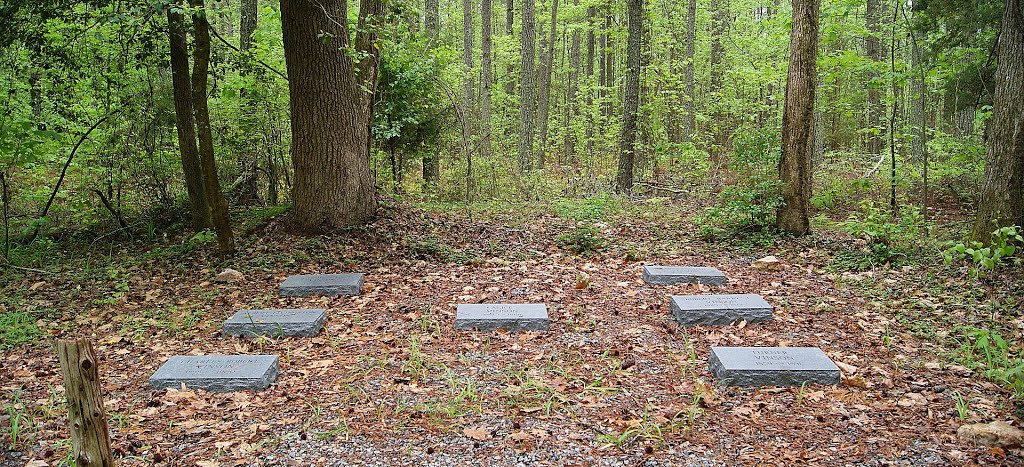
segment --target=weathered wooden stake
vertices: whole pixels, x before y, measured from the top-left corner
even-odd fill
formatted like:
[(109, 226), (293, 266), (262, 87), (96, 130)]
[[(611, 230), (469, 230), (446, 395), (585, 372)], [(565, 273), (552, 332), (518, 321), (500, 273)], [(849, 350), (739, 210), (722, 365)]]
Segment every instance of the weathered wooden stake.
[(77, 466), (82, 467), (98, 466), (103, 467), (113, 467), (114, 463), (98, 374), (97, 359), (90, 340), (85, 339), (58, 340), (56, 346), (65, 384), (69, 419), (69, 429), (73, 444), (74, 456)]

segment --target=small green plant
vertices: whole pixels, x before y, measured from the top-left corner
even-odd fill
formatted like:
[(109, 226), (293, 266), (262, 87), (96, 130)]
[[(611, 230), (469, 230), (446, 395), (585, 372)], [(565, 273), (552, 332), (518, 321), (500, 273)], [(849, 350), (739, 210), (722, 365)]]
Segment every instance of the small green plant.
[(7, 407), (7, 411), (9, 428), (7, 431), (10, 449), (15, 451), (19, 444), (24, 441), (24, 432), (32, 428), (32, 419), (25, 411), (24, 403), (21, 401), (19, 392), (10, 392), (11, 402)]
[(0, 350), (6, 350), (20, 345), (37, 341), (44, 333), (37, 327), (36, 321), (32, 316), (24, 312), (18, 311), (16, 312), (0, 312)]
[(962, 423), (966, 421), (969, 415), (969, 400), (962, 395), (959, 391), (952, 391), (952, 397), (955, 403), (955, 407), (958, 417)]
[(973, 263), (972, 272), (980, 277), (986, 271), (990, 271), (1002, 264), (1008, 259), (1012, 258), (1019, 252), (1019, 245), (1024, 245), (1024, 236), (1021, 228), (1017, 226), (1009, 226), (999, 228), (992, 232), (991, 242), (988, 246), (976, 241), (956, 243), (941, 253), (946, 264), (950, 264), (955, 260), (967, 259)]
[(591, 224), (582, 224), (575, 227), (573, 231), (563, 234), (557, 237), (557, 242), (561, 247), (582, 255), (586, 255), (596, 253), (605, 248), (606, 243), (599, 230)]
[(851, 214), (843, 226), (852, 234), (865, 242), (864, 251), (868, 265), (872, 266), (876, 264), (893, 263), (907, 255), (919, 241), (926, 226), (921, 210), (914, 206), (906, 206), (901, 209), (898, 217), (893, 216), (887, 209), (877, 206), (873, 201), (865, 200), (861, 205), (861, 212)]
[(980, 370), (988, 379), (1003, 385), (1012, 390), (1019, 396), (1024, 396), (1024, 358), (1010, 350), (1010, 344), (996, 331), (965, 326), (957, 326), (954, 331), (962, 333), (963, 337), (960, 343), (957, 359), (967, 367)]

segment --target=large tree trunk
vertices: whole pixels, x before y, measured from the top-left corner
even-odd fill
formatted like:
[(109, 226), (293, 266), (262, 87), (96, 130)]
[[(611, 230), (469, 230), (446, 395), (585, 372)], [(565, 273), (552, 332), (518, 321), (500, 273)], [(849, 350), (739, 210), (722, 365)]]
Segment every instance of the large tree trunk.
[(779, 170), (784, 204), (778, 211), (777, 223), (780, 229), (796, 235), (803, 235), (809, 232), (809, 201), (811, 193), (811, 170), (810, 163), (814, 149), (814, 107), (816, 88), (816, 58), (818, 47), (818, 40), (820, 0), (793, 0), (793, 16), (788, 70), (782, 128), (783, 152), (779, 162)]
[[(424, 27), (428, 36), (428, 48), (432, 50), (437, 46), (439, 31), (439, 0), (425, 0), (425, 8)], [(423, 181), (428, 185), (436, 185), (439, 180), (439, 168), (438, 151), (426, 151), (422, 160), (422, 171)]]
[(481, 64), (482, 68), (481, 77), (481, 111), (482, 155), (489, 156), (491, 152), (491, 140), (490, 136), (491, 122), (491, 91), (493, 78), (492, 73), (492, 0), (481, 0)]
[(535, 27), (534, 6), (532, 1), (524, 1), (522, 5), (521, 48), (521, 59), (522, 65), (520, 73), (521, 100), (520, 105), (520, 127), (518, 147), (518, 159), (520, 172), (532, 170), (533, 143), (535, 122), (534, 75)]
[(550, 35), (548, 40), (541, 39), (541, 62), (538, 87), (538, 114), (537, 118), (539, 127), (537, 154), (538, 166), (543, 169), (545, 162), (549, 112), (550, 104), (552, 68), (557, 29), (557, 18), (558, 0), (553, 0), (551, 8)]
[[(868, 106), (867, 122), (868, 132), (866, 145), (868, 153), (872, 155), (877, 155), (881, 153), (883, 139), (881, 125), (883, 110), (881, 99), (880, 86), (878, 82), (878, 74), (873, 68), (868, 72), (867, 93)], [(884, 60), (884, 51), (881, 45), (880, 36), (881, 32), (880, 23), (881, 14), (879, 0), (866, 0), (866, 26), (868, 33), (865, 43), (865, 51), (869, 59), (877, 65)]]
[(177, 4), (167, 8), (168, 27), (170, 43), (170, 60), (178, 141), (182, 163), (184, 180), (189, 201), (193, 228), (199, 230), (211, 227), (211, 214), (205, 193), (201, 162), (196, 141), (196, 133), (194, 121), (187, 41), (183, 15), (184, 5)]
[(227, 204), (220, 186), (214, 153), (213, 140), (208, 108), (207, 93), (208, 72), (210, 57), (210, 34), (204, 0), (190, 0), (191, 5), (198, 11), (192, 16), (195, 33), (195, 56), (192, 77), (192, 103), (197, 129), (198, 147), (204, 183), (204, 191), (209, 205), (212, 223), (217, 236), (218, 244), (221, 254), (229, 254), (234, 252), (234, 241)]
[(696, 130), (694, 80), (694, 66), (696, 31), (696, 0), (689, 0), (688, 4), (686, 40), (685, 65), (685, 110), (686, 114), (684, 131), (686, 138), (692, 141), (693, 135)]
[(618, 169), (616, 180), (617, 191), (621, 193), (629, 193), (632, 189), (633, 183), (634, 155), (639, 97), (641, 58), (641, 37), (643, 33), (643, 7), (642, 0), (627, 0), (628, 29), (627, 44), (627, 69), (624, 98), (624, 107), (623, 122), (620, 139)]
[[(259, 203), (257, 168), (260, 158), (260, 149), (249, 140), (246, 152), (239, 156), (238, 165), (241, 179), (237, 186), (237, 201), (244, 204)], [(244, 77), (250, 74), (253, 38), (257, 25), (258, 0), (242, 0), (240, 6), (239, 47), (242, 62), (239, 68), (239, 75)], [(240, 91), (243, 113), (240, 126), (248, 131), (253, 131), (252, 119), (255, 112), (254, 104), (248, 94), (244, 86)]]
[(973, 231), (973, 239), (985, 242), (991, 241), (991, 232), (998, 227), (1014, 225), (1024, 226), (1024, 0), (1006, 0), (998, 46), (998, 63), (995, 79), (996, 84), (987, 147), (987, 163), (978, 212)]
[[(369, 21), (378, 21), (385, 13), (382, 0), (361, 0), (355, 44), (351, 44), (346, 24), (336, 18), (347, 18), (345, 0), (327, 0), (315, 3), (304, 0), (281, 0), (282, 28), (286, 63), (289, 79), (292, 137), (292, 157), (294, 168), (292, 224), (298, 230), (312, 232), (364, 224), (375, 215), (377, 203), (369, 166), (370, 125), (372, 120), (372, 91), (375, 85), (379, 56)], [(356, 63), (352, 59), (351, 48), (366, 55)]]

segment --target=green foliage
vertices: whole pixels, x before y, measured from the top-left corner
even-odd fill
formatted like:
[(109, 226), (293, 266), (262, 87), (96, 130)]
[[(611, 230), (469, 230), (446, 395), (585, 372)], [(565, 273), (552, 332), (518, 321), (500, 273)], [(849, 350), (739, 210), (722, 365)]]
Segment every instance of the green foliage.
[(578, 221), (597, 221), (605, 219), (609, 214), (617, 209), (620, 199), (609, 193), (603, 193), (581, 200), (567, 199), (563, 198), (558, 200), (554, 203), (556, 214), (563, 219)]
[(980, 370), (987, 378), (1012, 390), (1020, 397), (1024, 396), (1024, 360), (1018, 351), (1012, 351), (1009, 344), (998, 332), (988, 329), (980, 329), (968, 326), (959, 326), (953, 330), (962, 335), (959, 344), (957, 360), (969, 368)]
[(783, 203), (779, 190), (780, 186), (776, 170), (779, 155), (777, 130), (748, 128), (737, 131), (730, 168), (739, 175), (735, 184), (725, 187), (719, 194), (717, 203), (707, 208), (697, 219), (703, 236), (710, 239), (721, 236), (747, 236), (753, 232), (760, 232), (774, 225), (776, 212)]
[(484, 260), (479, 253), (472, 249), (459, 250), (451, 248), (436, 237), (426, 237), (411, 241), (408, 246), (411, 253), (415, 258), (440, 260), (445, 262), (465, 264), (478, 264)]
[(915, 206), (904, 206), (899, 213), (899, 217), (894, 219), (892, 214), (884, 208), (878, 206), (872, 201), (866, 200), (861, 203), (861, 212), (851, 214), (843, 226), (846, 230), (864, 242), (864, 262), (856, 265), (856, 269), (861, 269), (879, 264), (892, 263), (901, 258), (906, 258), (920, 242), (927, 227), (920, 209)]
[(18, 311), (16, 312), (0, 312), (0, 350), (6, 350), (23, 344), (35, 342), (42, 337), (43, 333), (35, 324), (35, 319), (27, 313)]
[(962, 242), (954, 244), (942, 252), (943, 258), (947, 264), (951, 264), (954, 260), (962, 260), (966, 259), (973, 263), (972, 271), (977, 275), (983, 275), (985, 271), (991, 271), (1008, 260), (1012, 259), (1019, 262), (1019, 258), (1014, 257), (1019, 251), (1020, 246), (1024, 246), (1024, 236), (1019, 226), (1007, 226), (999, 228), (992, 232), (991, 241), (987, 246), (981, 242), (973, 241)]
[(588, 255), (596, 253), (602, 250), (606, 247), (606, 241), (602, 236), (600, 230), (588, 223), (579, 223), (572, 231), (558, 236), (556, 240), (561, 247), (582, 255)]

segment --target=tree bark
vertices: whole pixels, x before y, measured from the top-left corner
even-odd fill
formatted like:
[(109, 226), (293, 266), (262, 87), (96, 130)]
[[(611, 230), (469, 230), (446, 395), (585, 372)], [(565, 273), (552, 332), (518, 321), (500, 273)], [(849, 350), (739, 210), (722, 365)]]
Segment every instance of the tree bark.
[[(882, 130), (881, 125), (883, 109), (877, 71), (873, 68), (868, 72), (867, 93), (867, 127), (869, 131), (867, 137), (867, 152), (872, 155), (877, 155), (881, 153), (882, 145)], [(868, 57), (876, 66), (884, 60), (884, 54), (880, 39), (881, 30), (879, 21), (881, 14), (879, 0), (866, 0), (866, 27), (868, 34), (865, 40), (865, 51)]]
[(610, 117), (614, 107), (615, 91), (614, 66), (614, 41), (612, 33), (613, 26), (612, 7), (612, 1), (610, 0), (605, 4), (605, 28), (603, 53), (604, 61), (603, 60), (605, 85), (603, 92), (603, 100), (602, 104), (603, 114)]
[[(577, 27), (572, 33), (570, 53), (570, 70), (568, 78), (568, 90), (567, 88), (565, 111), (566, 115), (564, 133), (564, 143), (567, 159), (575, 166), (575, 134), (572, 125), (572, 121), (578, 113), (579, 85), (581, 66), (581, 33)], [(574, 6), (579, 6), (579, 0), (574, 0)]]
[[(237, 186), (237, 201), (243, 204), (253, 204), (259, 202), (259, 195), (257, 171), (260, 158), (260, 149), (249, 141), (246, 153), (239, 156), (238, 167), (242, 179)], [(240, 57), (239, 75), (244, 78), (250, 74), (253, 38), (257, 25), (258, 0), (242, 0), (240, 6), (239, 45)], [(239, 94), (242, 100), (242, 114), (240, 126), (248, 131), (253, 131), (252, 117), (255, 112), (255, 107), (245, 87), (241, 87)]]
[(688, 3), (687, 23), (685, 60), (684, 72), (685, 76), (685, 93), (686, 91), (684, 110), (686, 111), (684, 132), (687, 139), (692, 140), (696, 128), (694, 82), (694, 64), (696, 32), (696, 24), (695, 20), (696, 12), (696, 0), (689, 0)]
[[(281, 0), (281, 9), (284, 50), (289, 79), (292, 137), (292, 158), (294, 167), (292, 225), (299, 231), (314, 232), (364, 224), (374, 217), (377, 205), (369, 164), (370, 126), (372, 119), (372, 97), (380, 57), (371, 25), (384, 16), (384, 3), (380, 0), (361, 0), (355, 43), (351, 43), (347, 25), (336, 18), (348, 18), (345, 0), (333, 0), (314, 3), (306, 0)], [(351, 48), (361, 55), (358, 61), (352, 58)]]
[(211, 214), (205, 193), (201, 162), (197, 145), (193, 109), (189, 65), (189, 57), (183, 13), (184, 7), (181, 3), (168, 6), (167, 15), (170, 44), (169, 48), (178, 142), (182, 160), (183, 176), (189, 201), (193, 228), (199, 230), (211, 227)]
[(220, 253), (226, 255), (233, 253), (235, 248), (227, 204), (220, 186), (214, 153), (213, 140), (208, 107), (207, 94), (208, 71), (211, 51), (209, 25), (204, 0), (190, 0), (191, 6), (197, 10), (193, 15), (193, 23), (195, 34), (195, 56), (192, 77), (192, 101), (197, 130), (199, 154), (204, 184), (204, 190), (210, 210), (211, 218), (217, 238)]
[(818, 39), (820, 0), (793, 0), (793, 16), (788, 70), (782, 128), (783, 152), (779, 162), (779, 169), (784, 205), (778, 210), (777, 223), (779, 228), (795, 235), (803, 235), (809, 233), (809, 201), (811, 193), (811, 180), (810, 163), (814, 149), (814, 106), (816, 90), (816, 58), (818, 47)]
[(1005, 0), (1001, 31), (998, 44), (998, 62), (995, 79), (996, 84), (987, 145), (987, 163), (979, 207), (973, 231), (973, 238), (986, 243), (990, 241), (992, 231), (999, 227), (1014, 225), (1024, 226), (1024, 0)]
[(634, 154), (636, 139), (637, 116), (639, 103), (640, 71), (641, 65), (641, 37), (643, 33), (643, 7), (642, 0), (627, 0), (628, 33), (627, 40), (627, 70), (624, 97), (624, 106), (623, 123), (620, 138), (618, 168), (616, 180), (617, 191), (621, 193), (628, 193), (632, 190), (633, 184)]
[[(514, 0), (506, 0), (506, 11), (505, 32), (507, 37), (512, 38), (514, 33), (514, 19), (515, 15), (514, 4)], [(506, 68), (507, 80), (505, 90), (507, 94), (511, 96), (515, 91), (514, 66), (511, 59)]]
[(538, 122), (539, 130), (537, 150), (538, 167), (543, 168), (545, 165), (545, 161), (548, 126), (548, 121), (550, 106), (551, 84), (554, 50), (557, 31), (557, 22), (558, 0), (553, 0), (551, 8), (550, 35), (548, 40), (542, 39), (541, 50), (541, 62), (538, 87)]
[(475, 131), (475, 111), (473, 103), (475, 99), (474, 88), (473, 59), (474, 36), (473, 21), (474, 11), (473, 4), (473, 0), (462, 0), (463, 12), (463, 64), (465, 68), (465, 74), (463, 96), (464, 118), (468, 120), (471, 136)]
[[(433, 51), (438, 44), (439, 26), (439, 18), (438, 14), (439, 6), (439, 0), (425, 0), (425, 10), (424, 27), (428, 36), (428, 48)], [(428, 185), (436, 185), (439, 181), (439, 163), (437, 151), (426, 151), (422, 160), (422, 174), (424, 182)]]
[[(588, 26), (587, 41), (587, 50), (586, 75), (588, 84), (586, 95), (586, 103), (587, 125), (585, 133), (586, 145), (586, 152), (589, 158), (593, 153), (593, 142), (595, 122), (593, 108), (594, 88), (593, 84), (595, 60), (595, 55), (597, 47), (597, 40), (595, 32), (596, 28), (596, 6), (589, 6), (587, 9), (587, 22)], [(603, 85), (603, 77), (602, 80), (599, 85)]]
[(113, 467), (114, 463), (98, 370), (98, 359), (89, 340), (82, 339), (76, 340), (58, 340), (56, 346), (63, 377), (68, 407), (69, 427), (73, 448), (73, 456), (77, 466), (84, 467), (98, 466)]
[(721, 165), (727, 149), (730, 134), (726, 120), (727, 116), (724, 108), (724, 72), (725, 50), (721, 43), (729, 25), (729, 0), (712, 0), (711, 7), (713, 17), (712, 22), (712, 39), (710, 51), (710, 62), (709, 81), (712, 97), (715, 101), (712, 119), (713, 135), (714, 142), (711, 153), (717, 164)]
[(520, 114), (520, 127), (518, 147), (518, 159), (520, 172), (532, 170), (533, 143), (535, 123), (534, 75), (535, 31), (534, 5), (532, 1), (524, 1), (522, 5), (521, 44), (521, 65), (520, 87), (521, 91)]
[(493, 78), (492, 73), (492, 0), (481, 0), (481, 101), (481, 113), (482, 155), (489, 156), (491, 152), (491, 140), (490, 136), (492, 104), (491, 99), (491, 91)]

